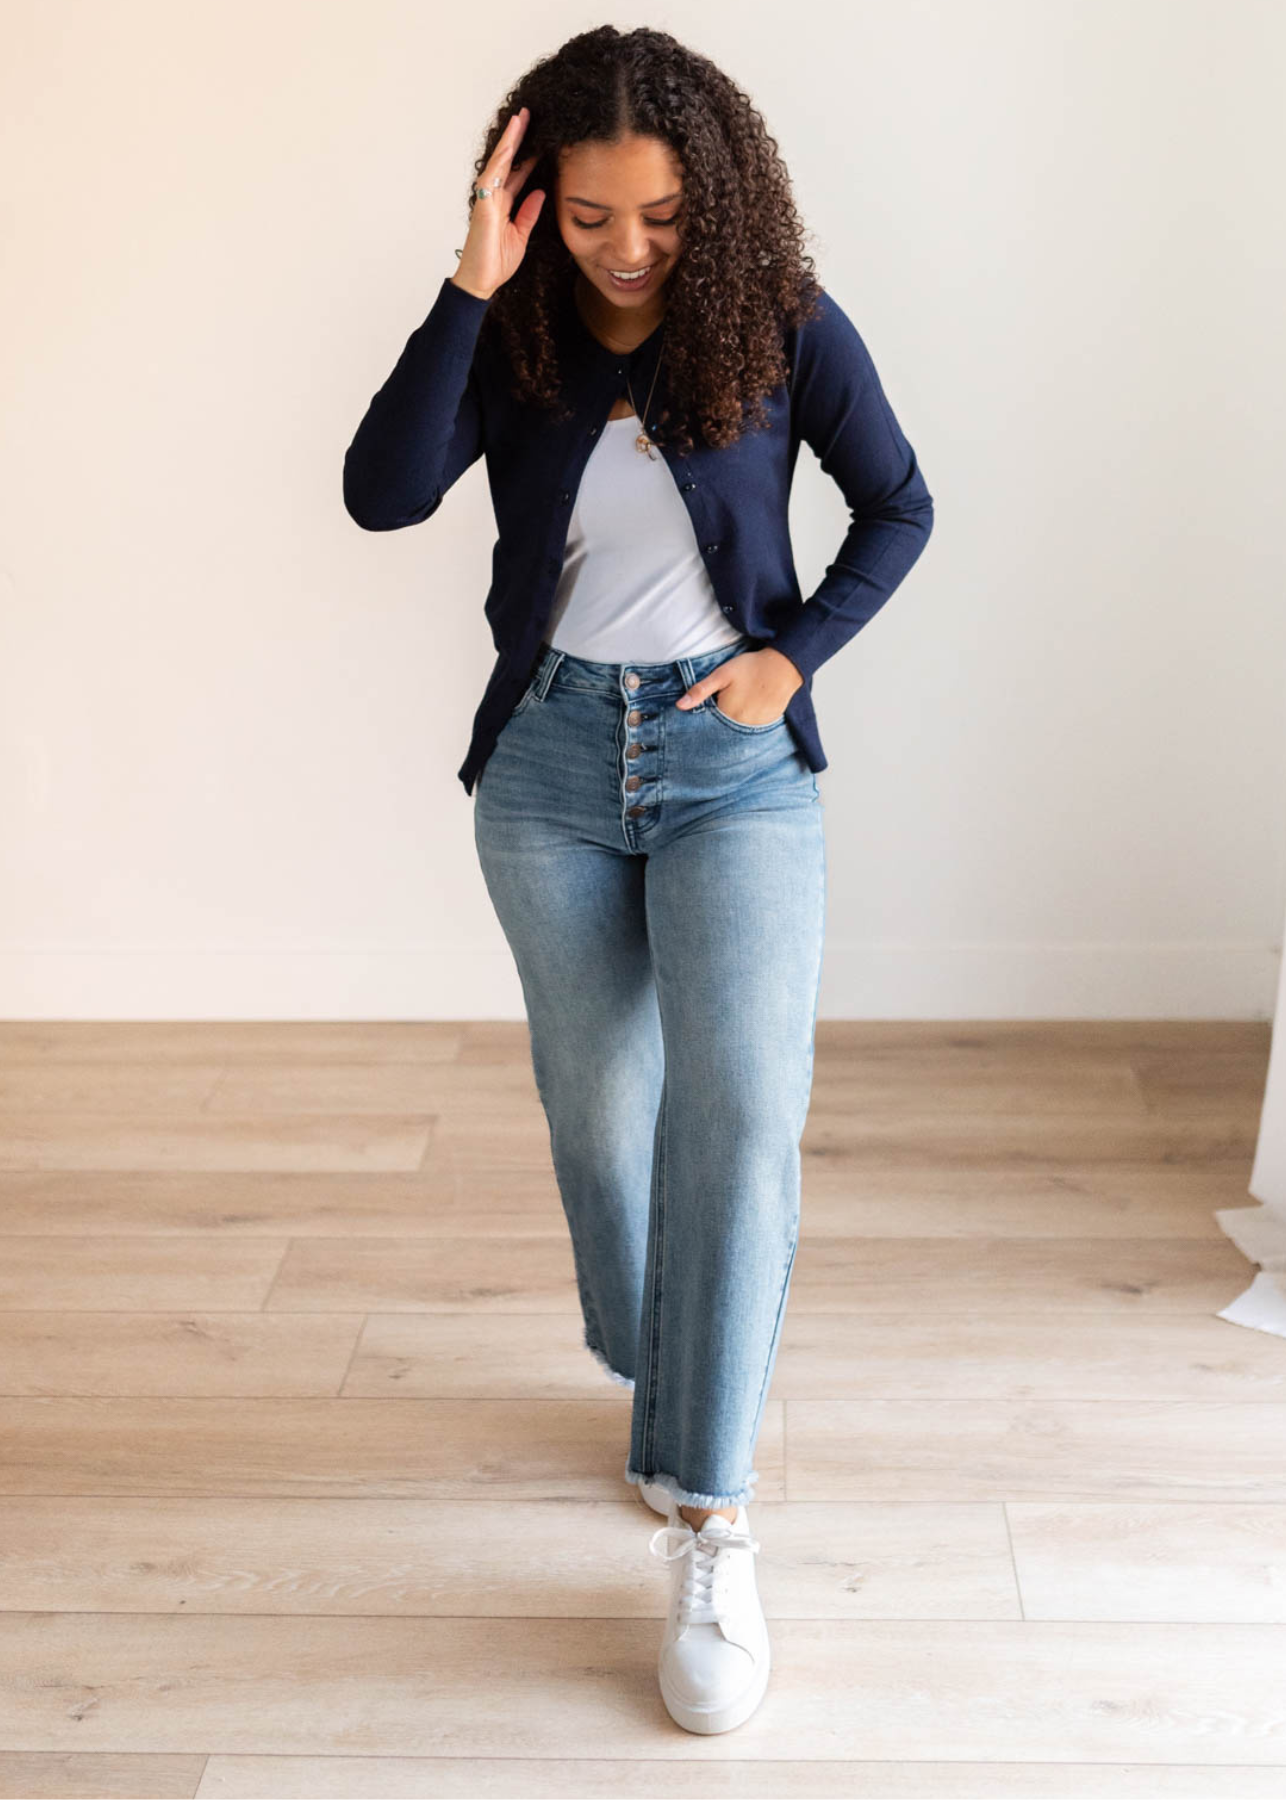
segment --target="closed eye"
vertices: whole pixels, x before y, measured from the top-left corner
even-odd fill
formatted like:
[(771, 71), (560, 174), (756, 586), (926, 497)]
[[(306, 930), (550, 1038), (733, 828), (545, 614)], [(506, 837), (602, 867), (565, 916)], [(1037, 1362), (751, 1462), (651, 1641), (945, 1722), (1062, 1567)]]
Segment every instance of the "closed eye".
[[(579, 220), (573, 216), (572, 223), (578, 228), (584, 230), (601, 229), (607, 221), (603, 220), (592, 223)], [(645, 224), (655, 227), (668, 227), (676, 223), (679, 214), (677, 212), (669, 219), (664, 220), (656, 219), (645, 219)]]

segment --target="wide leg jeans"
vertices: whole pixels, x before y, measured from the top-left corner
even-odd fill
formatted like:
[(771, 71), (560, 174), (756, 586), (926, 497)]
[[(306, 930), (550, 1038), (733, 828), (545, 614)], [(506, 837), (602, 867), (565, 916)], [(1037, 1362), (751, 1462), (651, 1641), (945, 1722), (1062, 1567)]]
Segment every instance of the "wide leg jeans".
[(820, 790), (784, 719), (752, 725), (731, 718), (712, 695), (691, 711), (675, 707), (677, 696), (752, 640), (663, 663), (595, 663), (543, 645), (529, 686), (509, 717), (475, 787), (474, 829), (481, 870), (522, 981), (536, 1085), (549, 1125), (553, 1166), (571, 1236), (586, 1345), (613, 1379), (634, 1389), (627, 1481), (654, 1481), (685, 1505), (722, 1508), (754, 1498), (754, 1453), (776, 1357), (799, 1236), (802, 1134), (809, 1105), (825, 913), (825, 845)]

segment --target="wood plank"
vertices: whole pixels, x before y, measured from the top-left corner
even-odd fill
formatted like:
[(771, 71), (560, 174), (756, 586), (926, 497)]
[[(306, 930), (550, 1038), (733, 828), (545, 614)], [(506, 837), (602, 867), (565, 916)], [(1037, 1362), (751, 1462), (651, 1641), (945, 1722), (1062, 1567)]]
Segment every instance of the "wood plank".
[(432, 1135), (433, 1119), (422, 1115), (280, 1115), (252, 1118), (146, 1113), (24, 1113), (0, 1115), (0, 1169), (206, 1169), (239, 1170), (268, 1169), (414, 1169), (423, 1157)]
[(1280, 1504), (1176, 1502), (1109, 1504), (1010, 1501), (1006, 1508), (1025, 1617), (1036, 1619), (1147, 1621), (1229, 1621), (1286, 1623), (1286, 1506)]
[(1006, 1402), (897, 1399), (846, 1401), (785, 1400), (791, 1501), (901, 1499), (908, 1502), (959, 1500), (1257, 1502), (1286, 1502), (1286, 1402), (1070, 1401)]
[[(0, 1399), (0, 1437), (7, 1449), (0, 1466), (0, 1494), (39, 1495), (361, 1497), (414, 1496), (439, 1499), (598, 1500), (629, 1497), (623, 1474), (629, 1442), (630, 1391), (603, 1380), (601, 1399), (578, 1401), (425, 1401), (410, 1399)], [(783, 1403), (768, 1401), (757, 1450), (760, 1500), (784, 1498)]]
[[(615, 1754), (658, 1764), (693, 1758), (692, 1736), (671, 1726), (656, 1688), (655, 1661), (660, 1622), (612, 1619), (364, 1618), (25, 1613), (0, 1618), (0, 1739), (36, 1751), (134, 1749), (172, 1755), (198, 1744), (217, 1755), (565, 1756), (568, 1743), (611, 1744)], [(834, 1759), (981, 1760), (1003, 1748), (1014, 1761), (1280, 1765), (1285, 1626), (1100, 1624), (987, 1621), (781, 1621), (775, 1624), (776, 1679), (758, 1712), (714, 1753), (829, 1761)]]
[[(949, 1800), (1281, 1800), (1283, 1767), (1031, 1762), (828, 1760), (757, 1756), (741, 1751), (665, 1762), (663, 1787), (668, 1800)], [(605, 1794), (627, 1800), (656, 1800), (656, 1765), (647, 1761), (589, 1758), (336, 1757), (211, 1756), (199, 1792), (201, 1800), (458, 1800), (463, 1795), (509, 1800), (602, 1800)]]
[[(621, 1478), (611, 1498), (525, 1501), (532, 1530), (514, 1533), (514, 1500), (471, 1497), (462, 1531), (459, 1499), (370, 1497), (146, 1498), (82, 1496), (0, 1497), (0, 1610), (321, 1616), (663, 1618), (669, 1589), (646, 1545), (660, 1521)], [(769, 1618), (1021, 1618), (1004, 1510), (1000, 1505), (785, 1504), (756, 1500), (755, 1529), (761, 1541), (759, 1587)], [(507, 1543), (503, 1580), (498, 1578), (495, 1544)]]

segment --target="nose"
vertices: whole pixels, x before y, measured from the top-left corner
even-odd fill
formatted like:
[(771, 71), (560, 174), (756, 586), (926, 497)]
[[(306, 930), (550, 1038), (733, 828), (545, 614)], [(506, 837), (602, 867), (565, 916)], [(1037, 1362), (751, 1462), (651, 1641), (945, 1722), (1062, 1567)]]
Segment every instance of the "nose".
[(646, 232), (638, 231), (622, 241), (619, 250), (613, 254), (618, 258), (612, 263), (612, 267), (623, 269), (637, 269), (644, 266), (653, 259)]

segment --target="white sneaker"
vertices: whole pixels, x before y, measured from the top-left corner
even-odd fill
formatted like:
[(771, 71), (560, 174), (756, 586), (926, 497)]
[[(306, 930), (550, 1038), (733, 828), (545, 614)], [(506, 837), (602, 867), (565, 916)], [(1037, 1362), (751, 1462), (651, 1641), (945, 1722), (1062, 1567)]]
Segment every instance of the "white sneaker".
[(668, 1518), (669, 1514), (671, 1496), (667, 1490), (645, 1478), (634, 1484), (641, 1498), (651, 1509)]
[[(684, 1728), (696, 1733), (718, 1733), (737, 1727), (756, 1709), (766, 1690), (771, 1660), (767, 1627), (756, 1587), (754, 1557), (761, 1545), (749, 1533), (746, 1507), (739, 1505), (735, 1521), (712, 1513), (698, 1532), (685, 1521), (672, 1501), (667, 1525), (653, 1533), (649, 1551), (672, 1564), (670, 1605), (658, 1661), (660, 1692), (670, 1716)], [(673, 1547), (656, 1549), (663, 1538)]]

